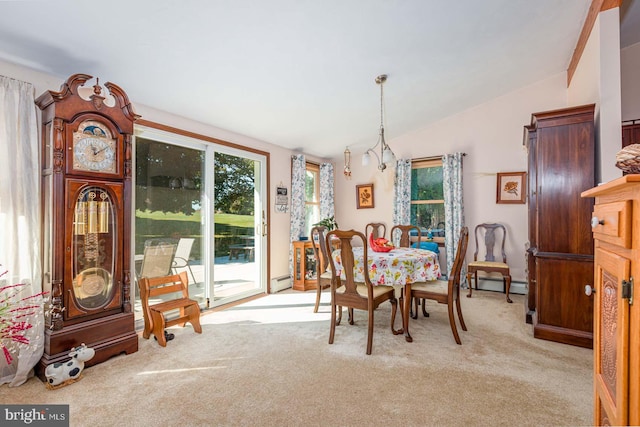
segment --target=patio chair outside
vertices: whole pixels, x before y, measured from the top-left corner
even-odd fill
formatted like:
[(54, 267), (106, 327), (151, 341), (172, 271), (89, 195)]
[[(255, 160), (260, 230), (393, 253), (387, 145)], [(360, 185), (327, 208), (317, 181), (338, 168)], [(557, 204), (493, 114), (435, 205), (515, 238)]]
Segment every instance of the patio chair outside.
[(195, 238), (180, 238), (178, 242), (175, 254), (173, 260), (172, 264), (172, 268), (175, 274), (179, 273), (177, 269), (180, 268), (187, 268), (193, 280), (193, 283), (197, 283), (195, 277), (190, 265), (190, 255)]

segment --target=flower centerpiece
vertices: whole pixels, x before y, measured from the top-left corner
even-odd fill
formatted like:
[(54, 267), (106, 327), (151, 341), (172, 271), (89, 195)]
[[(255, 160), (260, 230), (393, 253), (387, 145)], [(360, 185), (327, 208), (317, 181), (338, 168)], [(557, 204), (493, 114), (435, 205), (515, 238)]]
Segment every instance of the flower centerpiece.
[(13, 360), (12, 353), (21, 345), (29, 345), (30, 341), (27, 335), (28, 330), (34, 327), (30, 320), (34, 315), (37, 316), (42, 309), (46, 300), (43, 298), (47, 292), (42, 292), (24, 297), (20, 296), (22, 289), (27, 284), (23, 283), (2, 286), (3, 278), (9, 271), (5, 270), (0, 273), (0, 348), (2, 349), (7, 364), (11, 364)]

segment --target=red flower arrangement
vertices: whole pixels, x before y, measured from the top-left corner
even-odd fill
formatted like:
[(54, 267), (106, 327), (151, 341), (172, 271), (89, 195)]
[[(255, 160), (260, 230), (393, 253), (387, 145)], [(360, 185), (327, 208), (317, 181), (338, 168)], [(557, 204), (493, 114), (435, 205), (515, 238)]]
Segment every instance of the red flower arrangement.
[[(30, 341), (26, 334), (33, 326), (29, 321), (30, 316), (36, 315), (43, 306), (45, 301), (42, 297), (47, 293), (43, 292), (18, 299), (22, 287), (27, 285), (23, 283), (19, 284), (0, 286), (0, 348), (2, 349), (7, 364), (12, 364), (13, 358), (10, 352), (18, 345), (28, 345)], [(9, 272), (6, 270), (0, 273), (0, 280)]]

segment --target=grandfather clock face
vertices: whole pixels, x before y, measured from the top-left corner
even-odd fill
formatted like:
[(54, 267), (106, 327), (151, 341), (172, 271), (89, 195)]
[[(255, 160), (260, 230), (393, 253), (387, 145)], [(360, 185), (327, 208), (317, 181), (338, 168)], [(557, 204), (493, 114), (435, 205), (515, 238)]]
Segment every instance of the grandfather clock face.
[(117, 139), (112, 137), (108, 127), (98, 121), (92, 120), (88, 120), (81, 123), (77, 131), (73, 132), (72, 151), (72, 167), (74, 171), (109, 173), (113, 174), (117, 173)]

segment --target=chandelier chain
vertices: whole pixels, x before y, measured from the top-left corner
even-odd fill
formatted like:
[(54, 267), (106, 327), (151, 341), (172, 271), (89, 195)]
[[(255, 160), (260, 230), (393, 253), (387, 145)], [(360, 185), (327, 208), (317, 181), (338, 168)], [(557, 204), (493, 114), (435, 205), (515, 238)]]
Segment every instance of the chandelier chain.
[(383, 121), (383, 89), (384, 81), (381, 81), (380, 86), (380, 110), (381, 124), (381, 128), (385, 127), (384, 126)]
[[(376, 144), (372, 147), (366, 150), (362, 158), (363, 166), (367, 166), (371, 155), (375, 156), (378, 162), (378, 168), (382, 173), (387, 167), (387, 163), (394, 164), (396, 160), (395, 156), (391, 149), (387, 144), (385, 140), (384, 129), (384, 90), (383, 85), (387, 78), (387, 74), (381, 74), (375, 79), (376, 83), (380, 85), (380, 123), (379, 138)], [(375, 152), (379, 145), (380, 154)]]

